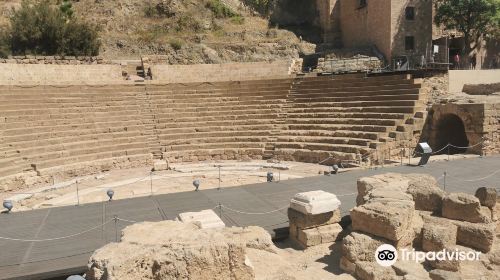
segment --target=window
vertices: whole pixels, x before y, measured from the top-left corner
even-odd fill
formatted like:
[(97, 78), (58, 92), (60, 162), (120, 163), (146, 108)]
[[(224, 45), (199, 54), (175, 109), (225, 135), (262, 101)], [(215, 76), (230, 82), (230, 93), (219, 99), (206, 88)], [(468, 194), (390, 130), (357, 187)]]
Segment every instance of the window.
[(405, 12), (406, 21), (407, 20), (414, 20), (415, 18), (415, 8), (413, 7), (406, 7)]
[(415, 47), (414, 36), (406, 36), (405, 39), (405, 50), (408, 51), (414, 50)]
[(359, 0), (359, 8), (363, 8), (363, 7), (367, 6), (367, 0)]

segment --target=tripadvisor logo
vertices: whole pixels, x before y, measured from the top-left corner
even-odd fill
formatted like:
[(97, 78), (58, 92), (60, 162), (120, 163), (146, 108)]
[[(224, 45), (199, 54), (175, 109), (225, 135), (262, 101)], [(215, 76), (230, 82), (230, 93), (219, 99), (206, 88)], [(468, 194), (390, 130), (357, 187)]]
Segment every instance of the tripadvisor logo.
[[(431, 251), (427, 252), (415, 251), (415, 249), (411, 249), (403, 248), (399, 254), (399, 258), (404, 261), (414, 261), (418, 263), (425, 261), (443, 261), (447, 260), (452, 261), (478, 261), (480, 258), (481, 252), (472, 250), (466, 251), (462, 251), (457, 249), (453, 250), (448, 250), (444, 249), (440, 251)], [(375, 255), (375, 259), (378, 264), (385, 267), (392, 266), (398, 259), (398, 252), (396, 248), (389, 244), (383, 244), (377, 248)]]
[(398, 253), (396, 249), (396, 248), (389, 244), (384, 244), (380, 246), (376, 249), (375, 255), (375, 259), (378, 264), (385, 267), (391, 266), (397, 261), (398, 257)]

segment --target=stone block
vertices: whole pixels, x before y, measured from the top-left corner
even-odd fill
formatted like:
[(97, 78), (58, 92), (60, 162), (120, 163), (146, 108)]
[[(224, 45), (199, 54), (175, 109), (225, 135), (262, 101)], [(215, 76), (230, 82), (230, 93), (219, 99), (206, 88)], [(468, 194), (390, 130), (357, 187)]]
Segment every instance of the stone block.
[(428, 223), (423, 226), (422, 233), (422, 247), (424, 251), (440, 251), (448, 246), (452, 246), (456, 244), (457, 238), (457, 226), (454, 225), (448, 226), (441, 225), (433, 223)]
[(395, 271), (390, 267), (383, 267), (379, 265), (375, 262), (356, 262), (355, 274), (357, 277), (357, 279), (364, 280), (372, 280), (393, 279), (397, 278)]
[(356, 264), (352, 262), (346, 258), (342, 256), (340, 260), (340, 267), (343, 271), (348, 273), (350, 274), (354, 274), (355, 272)]
[(366, 261), (375, 262), (375, 254), (376, 250), (379, 246), (383, 244), (390, 243), (390, 241), (366, 234), (357, 232), (353, 232), (342, 240), (342, 256), (348, 260), (352, 263), (355, 263), (359, 261)]
[(169, 169), (169, 165), (167, 161), (163, 160), (156, 160), (154, 163), (153, 170), (156, 171), (162, 171), (167, 170)]
[(491, 212), (489, 216), (485, 216), (485, 212), (481, 210), (481, 205), (478, 198), (472, 195), (464, 193), (452, 193), (443, 198), (442, 212), (442, 216), (449, 219), (464, 221), (475, 223), (487, 222), (491, 220)]
[(337, 241), (341, 236), (342, 231), (343, 231), (342, 227), (338, 224), (331, 224), (322, 226), (316, 228), (320, 235), (321, 239), (321, 243), (331, 243)]
[(332, 224), (340, 222), (341, 218), (341, 214), (340, 209), (334, 211), (318, 214), (317, 215), (305, 214), (294, 209), (288, 207), (288, 217), (290, 226), (294, 226), (301, 229), (305, 229), (318, 226)]
[(187, 223), (193, 223), (197, 225), (200, 229), (215, 228), (224, 228), (225, 226), (224, 222), (217, 215), (213, 210), (209, 209), (210, 210), (203, 210), (199, 212), (190, 212), (180, 213), (178, 216), (178, 220)]
[(294, 209), (305, 214), (311, 214), (313, 215), (330, 212), (336, 210), (340, 207), (340, 202), (335, 195), (327, 192), (321, 191), (310, 191), (312, 192), (297, 193), (291, 200), (290, 204), (290, 208)]
[(399, 202), (390, 202), (386, 203), (376, 202), (366, 204), (356, 207), (351, 210), (352, 230), (357, 230), (395, 241), (399, 240), (406, 235), (408, 230), (411, 230), (411, 224), (414, 212), (414, 203), (411, 201), (403, 201)]
[(476, 190), (475, 195), (479, 200), (482, 206), (485, 206), (490, 208), (491, 209), (495, 207), (497, 198), (497, 192), (495, 188), (491, 188), (481, 187)]
[(417, 277), (413, 279), (429, 279), (428, 273), (425, 269), (423, 265), (414, 261), (410, 260), (406, 261), (399, 260), (392, 266), (397, 276), (415, 277)]
[(429, 275), (432, 280), (460, 280), (462, 279), (459, 273), (457, 272), (448, 271), (439, 269), (436, 269), (429, 272)]
[(415, 210), (430, 211), (440, 213), (442, 206), (442, 200), (447, 193), (440, 189), (435, 178), (429, 175), (419, 174), (418, 176), (412, 174), (407, 176), (409, 176), (410, 180), (407, 191), (413, 198), (415, 202)]
[(496, 225), (493, 223), (486, 224), (480, 223), (474, 223), (459, 221), (452, 221), (457, 227), (457, 244), (465, 246), (479, 250), (483, 252), (489, 252), (491, 249), (495, 239), (495, 235)]
[(302, 246), (306, 248), (309, 247), (319, 245), (321, 244), (321, 235), (319, 231), (315, 228), (310, 228), (312, 229), (304, 229), (306, 230), (299, 229), (297, 232), (297, 240)]
[(325, 243), (330, 243), (334, 242), (339, 238), (342, 231), (342, 227), (338, 224), (330, 224), (314, 228), (304, 229), (297, 229), (297, 236), (296, 240), (305, 248)]

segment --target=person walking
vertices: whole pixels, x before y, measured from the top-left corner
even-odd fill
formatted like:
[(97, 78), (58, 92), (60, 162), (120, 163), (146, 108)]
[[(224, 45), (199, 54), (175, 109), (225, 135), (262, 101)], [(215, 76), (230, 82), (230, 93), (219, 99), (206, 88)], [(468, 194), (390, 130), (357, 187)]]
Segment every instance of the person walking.
[(460, 57), (458, 53), (454, 56), (455, 69), (459, 69), (460, 67)]
[(476, 69), (477, 60), (476, 55), (475, 53), (471, 58), (470, 65), (471, 63), (471, 69), (474, 70)]

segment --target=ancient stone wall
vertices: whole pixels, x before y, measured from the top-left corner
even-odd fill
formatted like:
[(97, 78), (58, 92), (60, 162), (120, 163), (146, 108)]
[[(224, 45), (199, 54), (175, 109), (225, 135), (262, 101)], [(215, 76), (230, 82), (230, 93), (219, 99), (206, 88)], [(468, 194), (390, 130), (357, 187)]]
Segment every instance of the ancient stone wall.
[(500, 149), (500, 144), (499, 140), (500, 134), (500, 116), (499, 114), (500, 104), (496, 103), (484, 104), (456, 104), (450, 103), (448, 104), (436, 104), (430, 109), (427, 121), (421, 141), (427, 141), (435, 151), (441, 148), (445, 143), (439, 138), (443, 136), (440, 126), (440, 122), (445, 118), (451, 116), (456, 116), (462, 121), (469, 148), (464, 152), (485, 155), (498, 153)]
[[(469, 272), (465, 267), (468, 263), (462, 260), (427, 259), (423, 264), (410, 259), (404, 260), (401, 253), (403, 249), (424, 252), (454, 251), (471, 252), (477, 255), (487, 255), (473, 263), (476, 278), (493, 279), (498, 267), (490, 266), (488, 258), (498, 253), (496, 245), (496, 223), (498, 219), (496, 212), (497, 191), (493, 188), (479, 188), (475, 195), (460, 193), (447, 193), (441, 189), (434, 177), (424, 174), (403, 174), (388, 173), (369, 177), (360, 178), (357, 183), (358, 191), (357, 206), (351, 210), (352, 232), (343, 241), (340, 265), (343, 270), (354, 275), (358, 279), (396, 279), (400, 277), (407, 279), (465, 279)], [(375, 262), (382, 244), (392, 245), (391, 252), (397, 254), (394, 262), (383, 267)], [(443, 274), (449, 277), (436, 277)]]
[[(367, 6), (360, 7), (360, 1), (356, 0), (342, 0), (340, 6), (340, 22), (342, 37), (342, 42), (345, 47), (356, 47), (374, 45), (381, 52), (389, 62), (396, 56), (406, 55), (417, 61), (420, 56), (424, 55), (430, 51), (432, 39), (432, 2), (421, 0), (381, 0), (374, 2), (367, 1)], [(405, 45), (405, 36), (413, 36), (415, 45), (414, 50), (406, 50)], [(407, 20), (405, 14), (406, 7), (415, 7), (415, 18), (412, 20)]]
[(68, 65), (84, 65), (107, 64), (117, 64), (119, 63), (114, 63), (110, 60), (105, 59), (102, 57), (96, 57), (58, 56), (43, 56), (27, 55), (25, 56), (11, 56), (5, 59), (0, 59), (0, 63), (19, 64), (45, 64)]
[(287, 78), (293, 71), (291, 66), (295, 63), (291, 61), (257, 62), (247, 63), (208, 64), (186, 65), (155, 65), (153, 59), (151, 69), (154, 81), (158, 81), (168, 83), (210, 82), (254, 80), (266, 79)]
[(25, 85), (29, 86), (42, 85), (71, 85), (94, 84), (113, 84), (123, 82), (122, 73), (121, 65), (107, 65), (103, 64), (97, 65), (65, 65), (43, 64), (22, 64), (0, 63), (0, 85)]
[(341, 17), (340, 22), (343, 46), (350, 48), (375, 45), (378, 49), (387, 58), (391, 58), (391, 0), (378, 0), (376, 4), (369, 1), (367, 5), (363, 7), (359, 7), (360, 0), (342, 0), (340, 7), (340, 13)]
[(457, 93), (462, 92), (464, 85), (471, 84), (487, 84), (500, 83), (500, 69), (494, 70), (479, 70), (481, 71), (473, 70), (449, 70), (449, 93)]

